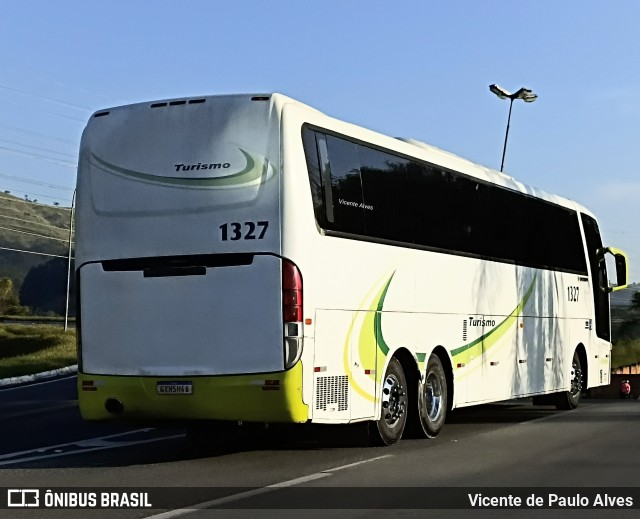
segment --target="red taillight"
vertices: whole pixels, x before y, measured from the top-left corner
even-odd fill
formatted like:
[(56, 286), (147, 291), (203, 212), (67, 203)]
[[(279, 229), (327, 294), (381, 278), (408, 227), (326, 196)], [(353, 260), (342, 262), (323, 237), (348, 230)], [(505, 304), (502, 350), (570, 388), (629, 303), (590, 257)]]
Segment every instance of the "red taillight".
[(302, 296), (302, 280), (300, 272), (294, 264), (284, 259), (282, 265), (282, 290), (283, 312), (283, 322), (301, 322), (303, 319)]

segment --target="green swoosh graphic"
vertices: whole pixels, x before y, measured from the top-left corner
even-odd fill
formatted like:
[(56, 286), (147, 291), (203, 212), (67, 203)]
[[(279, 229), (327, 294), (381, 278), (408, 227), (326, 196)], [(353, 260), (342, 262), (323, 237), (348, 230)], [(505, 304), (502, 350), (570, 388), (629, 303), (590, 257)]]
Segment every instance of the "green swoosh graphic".
[(123, 168), (110, 163), (91, 153), (90, 158), (93, 165), (108, 173), (127, 177), (142, 182), (178, 187), (214, 189), (218, 188), (241, 187), (254, 182), (263, 177), (267, 180), (272, 176), (269, 166), (269, 161), (265, 158), (254, 155), (240, 148), (247, 162), (242, 171), (226, 176), (202, 178), (168, 177), (159, 176)]
[[(522, 313), (524, 307), (532, 295), (537, 277), (537, 272), (523, 298), (510, 314), (499, 324), (477, 339), (469, 343), (451, 351), (452, 358), (477, 346), (484, 343), (485, 350), (494, 345), (507, 331), (516, 321), (518, 316)], [(374, 327), (374, 333), (378, 347), (385, 356), (389, 353), (389, 347), (384, 338), (381, 325), (382, 317), (382, 311), (386, 294), (393, 277), (393, 274), (389, 279), (379, 295), (375, 306)]]
[[(371, 381), (375, 380), (376, 374), (384, 363), (384, 356), (376, 356), (376, 326), (380, 326), (376, 322), (376, 315), (382, 308), (385, 296), (395, 272), (395, 270), (384, 283), (382, 287), (373, 297), (371, 303), (367, 304), (379, 282), (371, 288), (360, 305), (361, 310), (355, 313), (345, 339), (343, 350), (343, 364), (353, 390), (365, 399), (373, 402), (375, 398), (372, 386), (371, 391), (362, 387), (355, 377), (349, 362), (349, 356), (352, 334), (357, 333), (357, 353), (361, 364), (373, 370), (368, 376)], [(362, 317), (362, 322), (357, 324), (358, 316)], [(385, 342), (386, 353), (389, 349)], [(384, 341), (380, 331), (380, 340)], [(353, 329), (357, 327), (359, 331)], [(362, 311), (363, 307), (367, 309)]]
[[(537, 272), (523, 298), (509, 315), (500, 323), (495, 327), (491, 329), (485, 334), (471, 342), (451, 351), (451, 355), (455, 358), (457, 356), (468, 357), (471, 349), (476, 348), (481, 349), (484, 342), (485, 350), (496, 344), (499, 340), (517, 320), (518, 316), (522, 313), (523, 309), (533, 293), (537, 277)], [(465, 360), (461, 358), (460, 360)]]
[(382, 318), (382, 311), (387, 292), (395, 273), (395, 271), (387, 282), (378, 300), (376, 307), (376, 311), (374, 315), (374, 332), (377, 345), (385, 357), (389, 353), (389, 348), (383, 336), (381, 322)]
[[(358, 335), (358, 352), (363, 365), (376, 364), (376, 374), (384, 364), (384, 360), (390, 349), (384, 338), (381, 325), (384, 302), (389, 288), (395, 274), (395, 270), (389, 277), (375, 296), (370, 304), (360, 325)], [(477, 339), (451, 351), (452, 358), (458, 356), (458, 361), (464, 361), (476, 348), (479, 355), (482, 351), (483, 343), (486, 350), (495, 345), (517, 321), (534, 291), (537, 278), (536, 274), (521, 300), (509, 315), (496, 326)], [(374, 397), (358, 385), (349, 366), (348, 356), (352, 333), (356, 324), (354, 319), (348, 331), (344, 346), (343, 355), (344, 366), (354, 390), (362, 396), (373, 401)], [(382, 354), (375, 359), (369, 355), (374, 344)], [(426, 359), (426, 353), (416, 353), (418, 362), (422, 365)], [(369, 375), (374, 378), (374, 374)], [(365, 300), (371, 296), (368, 295)]]

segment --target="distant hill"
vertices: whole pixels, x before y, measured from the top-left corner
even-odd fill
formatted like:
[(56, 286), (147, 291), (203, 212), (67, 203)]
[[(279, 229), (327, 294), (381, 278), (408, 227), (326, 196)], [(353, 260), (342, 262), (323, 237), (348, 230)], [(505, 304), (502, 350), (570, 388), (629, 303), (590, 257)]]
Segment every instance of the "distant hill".
[(55, 255), (67, 257), (68, 249), (70, 208), (59, 207), (41, 204), (19, 198), (6, 192), (0, 192), (0, 278), (10, 278), (18, 292), (30, 270), (37, 266), (41, 266), (53, 260)]
[(625, 289), (614, 292), (612, 292), (610, 296), (611, 306), (626, 307), (630, 306), (632, 297), (635, 292), (640, 291), (640, 283), (632, 283)]

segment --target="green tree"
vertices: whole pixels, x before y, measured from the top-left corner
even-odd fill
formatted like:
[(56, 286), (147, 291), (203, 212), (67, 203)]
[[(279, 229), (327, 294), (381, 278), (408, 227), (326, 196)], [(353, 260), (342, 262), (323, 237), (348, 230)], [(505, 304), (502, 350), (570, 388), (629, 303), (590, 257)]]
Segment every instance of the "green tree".
[(0, 314), (5, 313), (8, 308), (18, 305), (19, 303), (18, 299), (13, 282), (10, 278), (0, 278)]
[[(55, 258), (47, 262), (32, 268), (25, 277), (20, 290), (20, 299), (23, 304), (28, 306), (34, 311), (40, 313), (51, 313), (63, 315), (65, 311), (67, 274), (67, 258)], [(70, 311), (74, 314), (75, 302), (75, 283), (72, 275), (70, 291)]]
[(631, 300), (631, 308), (635, 310), (640, 310), (640, 291), (637, 291), (633, 293)]

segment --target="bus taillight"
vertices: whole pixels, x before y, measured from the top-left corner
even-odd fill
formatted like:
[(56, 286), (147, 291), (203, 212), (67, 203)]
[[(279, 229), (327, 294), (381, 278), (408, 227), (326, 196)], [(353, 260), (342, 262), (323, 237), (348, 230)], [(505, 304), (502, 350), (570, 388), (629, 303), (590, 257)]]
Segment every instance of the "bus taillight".
[(286, 260), (283, 260), (282, 269), (283, 322), (302, 322), (303, 318), (302, 305), (302, 281), (300, 272), (296, 265)]
[(284, 347), (285, 369), (291, 368), (299, 359), (302, 353), (303, 341), (303, 332), (302, 277), (300, 272), (296, 265), (287, 260), (283, 260), (282, 265), (282, 301), (284, 332)]

